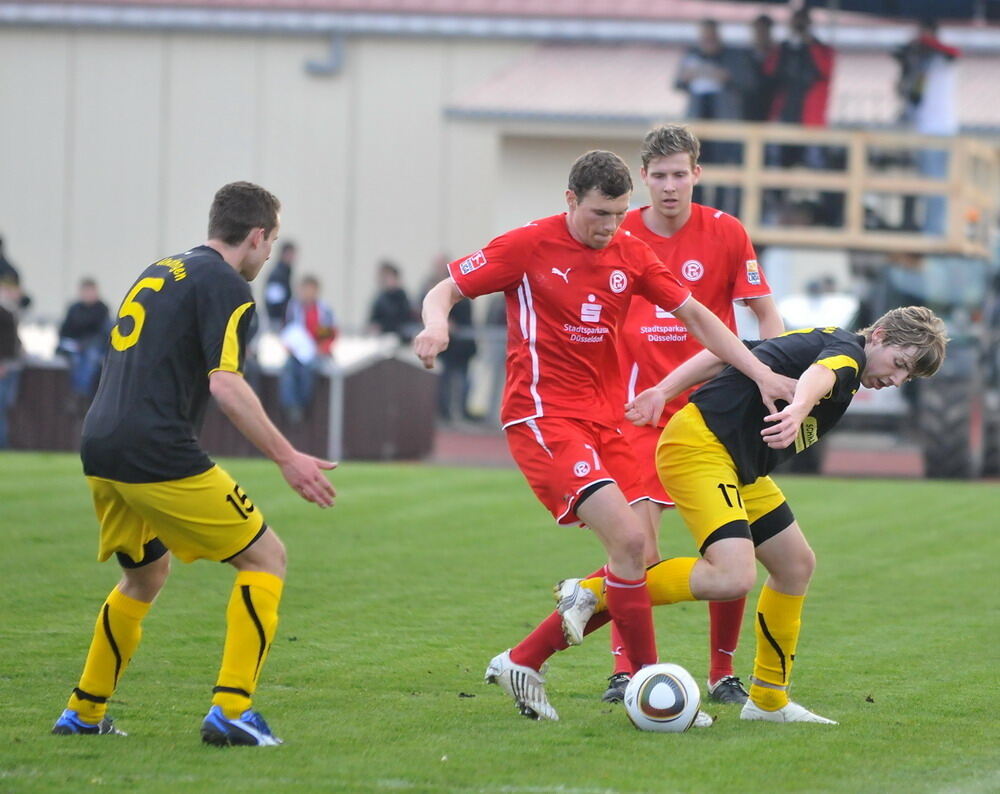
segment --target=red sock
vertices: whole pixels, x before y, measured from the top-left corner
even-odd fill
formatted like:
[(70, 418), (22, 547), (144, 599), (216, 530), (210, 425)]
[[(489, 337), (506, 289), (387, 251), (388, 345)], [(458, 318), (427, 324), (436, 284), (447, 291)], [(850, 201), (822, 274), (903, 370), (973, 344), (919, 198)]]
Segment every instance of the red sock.
[(709, 603), (710, 623), (710, 662), (709, 681), (713, 684), (723, 677), (733, 674), (733, 656), (738, 644), (744, 613), (746, 597), (731, 601)]
[[(563, 636), (561, 616), (555, 610), (536, 627), (533, 631), (510, 651), (511, 659), (515, 664), (525, 665), (535, 670), (540, 670), (545, 661), (555, 653), (569, 647)], [(607, 619), (600, 621), (604, 613), (591, 617), (585, 631), (592, 631), (605, 623)], [(591, 578), (605, 575), (605, 567), (603, 566), (585, 578)]]
[(637, 580), (628, 580), (618, 577), (609, 570), (605, 575), (607, 610), (620, 632), (626, 653), (637, 669), (657, 662), (657, 654), (650, 599), (644, 576)]
[(622, 673), (632, 676), (636, 670), (624, 648), (624, 641), (616, 623), (612, 623), (610, 632), (611, 648), (614, 663), (613, 672), (616, 675)]

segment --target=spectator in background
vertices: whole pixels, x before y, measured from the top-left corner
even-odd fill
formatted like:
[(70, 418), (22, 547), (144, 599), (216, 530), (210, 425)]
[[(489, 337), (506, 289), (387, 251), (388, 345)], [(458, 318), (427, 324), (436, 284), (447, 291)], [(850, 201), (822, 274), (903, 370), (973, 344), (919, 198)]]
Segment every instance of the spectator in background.
[(292, 296), (292, 272), (297, 255), (297, 246), (292, 242), (284, 242), (280, 248), (277, 262), (272, 269), (266, 281), (264, 296), (265, 305), (270, 327), (279, 331), (283, 326), (286, 320), (288, 306)]
[[(706, 19), (699, 24), (698, 43), (684, 54), (680, 60), (675, 86), (689, 95), (687, 117), (693, 119), (715, 120), (738, 119), (742, 117), (744, 94), (750, 85), (743, 52), (723, 45), (716, 20)], [(702, 144), (702, 160), (707, 163), (737, 163), (740, 159), (740, 145), (726, 141), (704, 140)], [(710, 191), (703, 187), (701, 193), (713, 193), (705, 197), (707, 202), (732, 215), (739, 215), (739, 196), (736, 187), (719, 186)]]
[(7, 416), (16, 401), (21, 365), (21, 345), (18, 333), (18, 313), (20, 308), (22, 295), (19, 286), (8, 280), (0, 280), (0, 450), (8, 447)]
[(388, 260), (384, 260), (379, 264), (378, 277), (378, 291), (372, 304), (369, 321), (369, 329), (371, 333), (380, 334), (392, 333), (397, 335), (402, 342), (408, 342), (412, 335), (411, 328), (414, 319), (413, 312), (409, 299), (401, 283), (401, 275), (398, 266)]
[(738, 50), (724, 46), (721, 40), (717, 22), (711, 19), (704, 19), (699, 26), (698, 43), (687, 50), (680, 60), (675, 86), (689, 95), (687, 117), (695, 119), (739, 119), (742, 114), (742, 97), (741, 90), (744, 64)]
[(289, 300), (286, 321), (280, 336), (289, 354), (279, 380), (279, 397), (284, 414), (293, 425), (302, 422), (312, 402), (317, 372), (329, 357), (338, 332), (332, 309), (319, 299), (320, 287), (318, 280), (314, 276), (306, 275), (299, 283), (295, 298)]
[[(447, 422), (459, 417), (472, 421), (478, 420), (469, 411), (468, 403), (471, 385), (469, 374), (469, 365), (477, 350), (472, 313), (471, 300), (463, 299), (453, 306), (448, 318), (450, 341), (449, 345), (437, 358), (442, 364), (442, 370), (438, 385), (438, 413), (440, 418)], [(421, 299), (443, 278), (449, 278), (449, 257), (442, 255), (436, 258), (424, 287)]]
[(834, 52), (832, 48), (818, 40), (812, 32), (810, 14), (808, 8), (800, 8), (794, 12), (791, 19), (789, 37), (771, 55), (765, 63), (764, 72), (774, 79), (775, 94), (770, 119), (775, 121), (812, 126), (826, 126), (830, 85), (834, 67)]
[[(897, 91), (902, 101), (901, 122), (924, 135), (952, 136), (958, 133), (959, 127), (955, 104), (956, 60), (960, 55), (960, 51), (939, 41), (937, 23), (930, 18), (920, 22), (916, 37), (893, 54), (900, 64), (900, 77), (897, 83)], [(918, 167), (921, 175), (942, 180), (947, 176), (948, 154), (945, 150), (921, 149), (918, 154)], [(945, 233), (946, 217), (946, 199), (942, 196), (927, 196), (926, 211), (922, 228), (929, 234), (941, 235)], [(916, 227), (912, 218), (915, 208), (912, 199), (904, 207), (904, 227)]]
[(31, 298), (21, 290), (21, 281), (19, 272), (7, 258), (4, 251), (4, 240), (0, 236), (0, 285), (6, 284), (16, 288), (17, 296), (17, 309), (22, 310), (27, 308), (31, 303)]
[(108, 306), (101, 300), (97, 284), (93, 278), (87, 277), (80, 280), (78, 288), (78, 300), (69, 306), (59, 330), (59, 343), (57, 352), (66, 356), (69, 364), (71, 392), (68, 408), (70, 413), (81, 415), (85, 412), (95, 392), (103, 359), (107, 349), (111, 324)]
[(769, 120), (774, 97), (774, 78), (766, 73), (765, 66), (769, 59), (776, 57), (778, 46), (773, 37), (773, 19), (764, 13), (754, 19), (751, 26), (751, 46), (745, 51), (746, 87), (743, 95), (742, 110), (742, 119), (752, 121), (765, 121)]

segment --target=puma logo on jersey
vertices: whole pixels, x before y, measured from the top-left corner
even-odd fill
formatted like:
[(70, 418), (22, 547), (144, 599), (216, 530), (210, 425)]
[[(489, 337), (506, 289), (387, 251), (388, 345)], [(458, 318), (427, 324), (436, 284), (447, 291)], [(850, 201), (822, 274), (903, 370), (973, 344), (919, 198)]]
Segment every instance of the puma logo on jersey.
[(552, 273), (559, 276), (568, 284), (568, 275), (572, 268), (567, 268), (565, 272), (562, 271), (557, 268), (553, 267), (551, 270)]

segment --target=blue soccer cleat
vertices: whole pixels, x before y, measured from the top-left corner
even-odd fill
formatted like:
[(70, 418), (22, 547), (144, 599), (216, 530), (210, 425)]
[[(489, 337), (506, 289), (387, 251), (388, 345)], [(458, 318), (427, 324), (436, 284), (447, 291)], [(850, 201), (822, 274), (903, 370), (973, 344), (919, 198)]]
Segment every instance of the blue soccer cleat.
[(110, 734), (123, 736), (128, 735), (114, 726), (112, 717), (105, 717), (97, 724), (87, 723), (81, 720), (76, 710), (65, 709), (54, 725), (51, 732), (56, 735), (93, 735)]
[(227, 719), (219, 706), (213, 706), (203, 721), (201, 732), (203, 742), (216, 746), (273, 746), (283, 744), (282, 740), (273, 734), (263, 717), (257, 712), (250, 709), (245, 711), (236, 719)]

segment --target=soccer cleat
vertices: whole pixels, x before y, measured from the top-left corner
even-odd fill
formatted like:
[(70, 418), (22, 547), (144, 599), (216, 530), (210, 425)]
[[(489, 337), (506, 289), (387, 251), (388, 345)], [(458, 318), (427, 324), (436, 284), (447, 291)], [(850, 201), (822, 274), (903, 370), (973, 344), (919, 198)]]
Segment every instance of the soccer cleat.
[(696, 715), (690, 727), (701, 728), (710, 727), (715, 723), (715, 718), (700, 709)]
[(55, 723), (51, 732), (56, 735), (102, 735), (106, 734), (126, 736), (127, 734), (114, 726), (112, 717), (105, 717), (97, 724), (87, 723), (81, 720), (76, 710), (65, 709)]
[(715, 684), (710, 684), (708, 688), (708, 699), (717, 703), (734, 704), (745, 704), (748, 699), (748, 693), (739, 678), (732, 675), (727, 675), (718, 680)]
[(513, 698), (520, 714), (533, 720), (559, 720), (558, 714), (549, 702), (544, 687), (545, 680), (539, 672), (529, 667), (514, 663), (509, 656), (511, 651), (507, 650), (492, 659), (485, 672), (485, 682), (491, 684), (499, 684), (504, 691)]
[(275, 746), (283, 743), (281, 739), (274, 736), (263, 717), (257, 712), (250, 709), (245, 711), (236, 719), (227, 719), (219, 706), (212, 706), (201, 725), (201, 736), (204, 743), (216, 746)]
[(626, 689), (630, 680), (629, 674), (623, 672), (614, 674), (608, 679), (609, 683), (608, 687), (602, 697), (602, 702), (613, 703), (619, 703), (623, 702)]
[(796, 703), (790, 702), (783, 707), (774, 711), (768, 711), (761, 708), (748, 699), (744, 705), (740, 717), (744, 720), (767, 721), (784, 723), (799, 722), (828, 724), (837, 725), (837, 722), (816, 714)]
[(562, 619), (562, 626), (564, 638), (569, 645), (580, 645), (583, 639), (585, 627), (594, 613), (597, 603), (597, 597), (592, 591), (581, 586), (581, 579), (566, 579), (561, 581), (554, 587), (553, 592), (557, 602), (557, 609)]

